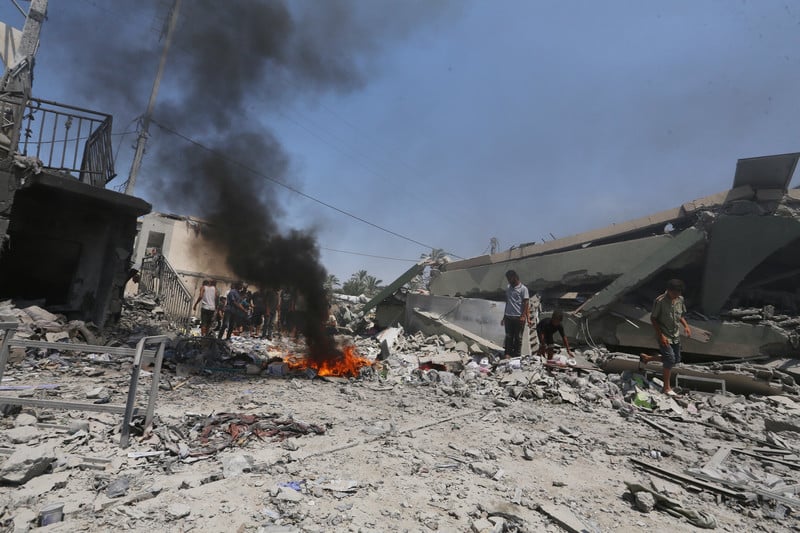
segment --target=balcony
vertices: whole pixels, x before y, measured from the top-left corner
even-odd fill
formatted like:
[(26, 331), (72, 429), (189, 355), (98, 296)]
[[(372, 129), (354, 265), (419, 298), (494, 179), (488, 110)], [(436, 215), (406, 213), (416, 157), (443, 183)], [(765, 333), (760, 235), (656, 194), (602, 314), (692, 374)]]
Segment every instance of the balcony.
[(40, 99), (30, 98), (24, 110), (17, 150), (22, 155), (39, 159), (45, 169), (56, 173), (67, 174), (86, 184), (102, 188), (116, 176), (111, 142), (112, 116), (94, 111)]

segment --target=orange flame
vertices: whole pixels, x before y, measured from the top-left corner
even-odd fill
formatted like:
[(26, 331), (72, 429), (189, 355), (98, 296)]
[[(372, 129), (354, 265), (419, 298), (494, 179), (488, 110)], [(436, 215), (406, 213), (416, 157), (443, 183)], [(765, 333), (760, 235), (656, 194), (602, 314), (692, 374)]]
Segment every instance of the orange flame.
[(302, 357), (290, 356), (285, 359), (285, 361), (291, 370), (301, 370), (310, 368), (316, 370), (318, 376), (357, 377), (359, 374), (359, 369), (366, 366), (372, 366), (373, 362), (358, 355), (355, 346), (344, 346), (341, 356), (334, 356), (323, 361), (315, 361)]

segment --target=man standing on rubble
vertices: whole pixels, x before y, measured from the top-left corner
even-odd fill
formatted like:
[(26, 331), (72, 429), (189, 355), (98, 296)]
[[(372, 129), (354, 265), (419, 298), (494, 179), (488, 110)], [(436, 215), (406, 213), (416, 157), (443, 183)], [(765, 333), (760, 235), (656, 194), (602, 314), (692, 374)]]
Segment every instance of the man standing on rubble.
[(231, 287), (227, 295), (225, 312), (223, 320), (223, 325), (218, 334), (218, 338), (221, 339), (225, 336), (225, 340), (230, 340), (233, 331), (242, 321), (247, 316), (247, 312), (242, 303), (242, 299), (240, 293), (242, 286), (242, 282), (235, 282)]
[(509, 284), (506, 290), (506, 304), (501, 325), (505, 326), (504, 358), (510, 358), (519, 357), (521, 353), (521, 346), (524, 327), (528, 319), (529, 293), (527, 287), (521, 283), (518, 274), (513, 270), (508, 270), (505, 275)]
[[(651, 313), (651, 322), (654, 328), (659, 345), (663, 370), (663, 392), (671, 396), (676, 395), (670, 386), (671, 369), (681, 361), (680, 330), (683, 326), (684, 333), (687, 337), (691, 336), (691, 330), (685, 318), (686, 309), (683, 296), (684, 284), (681, 280), (673, 279), (668, 281), (665, 293), (656, 298)], [(641, 358), (646, 362), (660, 358), (643, 354)]]
[(261, 335), (262, 338), (272, 339), (274, 324), (276, 319), (280, 298), (277, 290), (271, 287), (267, 289), (264, 297), (265, 303), (265, 310), (264, 323)]
[(210, 330), (216, 308), (216, 282), (212, 280), (204, 280), (202, 285), (200, 294), (198, 298), (194, 303), (193, 310), (196, 309), (198, 304), (201, 303), (201, 332), (202, 336), (206, 336)]

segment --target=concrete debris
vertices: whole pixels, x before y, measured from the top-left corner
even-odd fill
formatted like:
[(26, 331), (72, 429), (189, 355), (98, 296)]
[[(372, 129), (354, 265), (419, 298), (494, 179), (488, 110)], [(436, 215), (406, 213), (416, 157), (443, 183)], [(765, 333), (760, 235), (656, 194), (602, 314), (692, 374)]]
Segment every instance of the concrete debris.
[[(649, 325), (649, 311), (640, 306), (652, 303), (670, 277), (686, 281), (689, 312), (687, 318), (694, 332), (683, 340), (684, 352), (720, 359), (766, 356), (800, 356), (800, 297), (796, 290), (800, 273), (794, 260), (800, 247), (800, 212), (797, 191), (787, 189), (800, 154), (794, 153), (738, 160), (732, 189), (634, 220), (543, 243), (526, 243), (503, 251), (441, 265), (437, 276), (431, 279), (429, 295), (408, 296), (403, 326), (413, 324), (412, 309), (434, 310), (450, 307), (449, 319), (458, 325), (481, 331), (484, 337), (495, 342), (502, 340), (503, 331), (494, 325), (501, 310), (490, 311), (487, 306), (502, 299), (505, 270), (514, 269), (530, 292), (539, 293), (542, 306), (567, 312), (569, 317), (565, 324), (567, 337), (615, 345), (634, 352), (659, 348)], [(758, 236), (745, 251), (739, 244), (745, 235)], [(486, 312), (459, 312), (459, 308), (482, 309)], [(766, 190), (762, 180), (764, 176), (774, 179)]]
[(191, 514), (191, 508), (189, 505), (180, 503), (175, 503), (167, 506), (166, 513), (167, 517), (171, 520), (178, 520), (186, 517)]
[[(505, 361), (483, 346), (460, 341), (448, 333), (429, 334), (394, 328), (369, 334), (336, 337), (370, 362), (358, 376), (323, 375), (298, 367), (304, 345), (286, 336), (262, 339), (235, 336), (229, 343), (178, 334), (168, 348), (153, 428), (144, 431), (142, 417), (133, 418), (131, 448), (118, 449), (119, 416), (111, 413), (69, 413), (31, 407), (0, 420), (0, 521), (32, 527), (37, 521), (38, 511), (55, 502), (63, 502), (63, 528), (79, 530), (154, 530), (169, 522), (182, 529), (279, 531), (397, 530), (504, 531), (587, 531), (640, 529), (657, 515), (659, 528), (706, 527), (790, 532), (794, 524), (800, 466), (800, 399), (783, 386), (794, 384), (780, 368), (744, 362), (701, 365), (697, 370), (727, 381), (724, 389), (681, 380), (677, 398), (661, 394), (660, 371), (599, 346), (575, 346), (575, 364), (554, 365), (530, 356)], [(28, 348), (22, 361), (8, 365), (4, 384), (18, 394), (88, 400), (126, 395), (131, 358)], [(116, 345), (126, 346), (164, 322), (150, 314), (158, 305), (127, 303), (121, 322), (132, 321), (131, 313), (145, 315), (136, 332), (120, 330)], [(768, 394), (742, 393), (734, 386), (749, 381), (769, 383)], [(618, 496), (626, 480), (647, 490), (631, 489), (627, 502)], [(679, 365), (678, 374), (695, 368), (691, 365)], [(151, 379), (144, 373), (141, 390)]]
[(49, 471), (56, 459), (55, 449), (52, 444), (43, 444), (36, 446), (29, 446), (25, 445), (15, 448), (12, 454), (5, 459), (0, 467), (0, 483), (5, 483), (13, 485), (21, 485), (32, 479)]

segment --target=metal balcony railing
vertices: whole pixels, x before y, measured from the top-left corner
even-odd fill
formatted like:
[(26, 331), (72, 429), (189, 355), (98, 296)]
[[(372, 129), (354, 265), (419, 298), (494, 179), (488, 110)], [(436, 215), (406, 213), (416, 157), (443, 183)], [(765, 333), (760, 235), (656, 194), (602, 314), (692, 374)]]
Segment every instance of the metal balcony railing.
[(90, 110), (35, 98), (30, 98), (27, 104), (22, 119), (22, 127), (19, 137), (18, 150), (22, 155), (39, 158), (46, 169), (59, 171), (70, 174), (83, 182), (94, 186), (103, 187), (116, 176), (115, 172), (111, 138), (112, 116)]
[(145, 257), (140, 268), (139, 292), (155, 296), (168, 318), (182, 324), (188, 323), (192, 309), (192, 296), (176, 272), (163, 255), (157, 255), (150, 257)]

